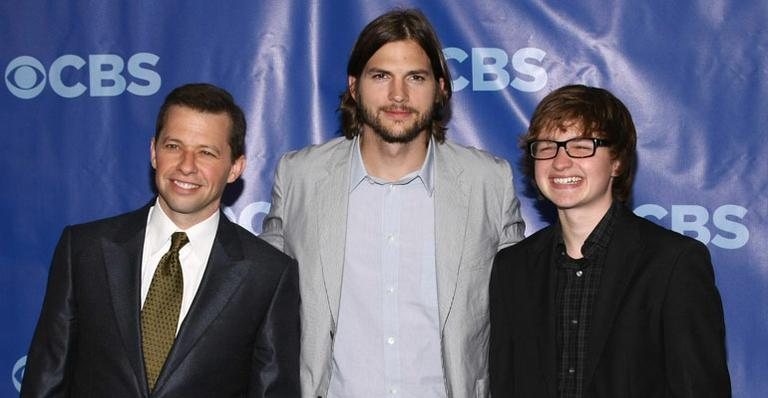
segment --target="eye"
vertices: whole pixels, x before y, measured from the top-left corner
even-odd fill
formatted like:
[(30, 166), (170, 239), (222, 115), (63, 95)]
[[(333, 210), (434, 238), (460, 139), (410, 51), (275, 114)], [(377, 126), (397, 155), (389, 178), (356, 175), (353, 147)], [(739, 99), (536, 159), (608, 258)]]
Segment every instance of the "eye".
[(164, 148), (168, 150), (175, 150), (179, 149), (179, 145), (175, 143), (166, 143), (165, 145), (164, 143)]
[(571, 146), (575, 149), (580, 150), (591, 150), (592, 148), (593, 142), (590, 140), (583, 139), (579, 139), (571, 142)]
[(208, 150), (201, 150), (200, 152), (202, 155), (206, 157), (217, 158), (218, 156), (215, 152)]
[(387, 78), (388, 77), (387, 74), (379, 72), (380, 73), (375, 73), (370, 77), (374, 80), (383, 80)]
[(411, 75), (410, 78), (410, 80), (418, 82), (421, 82), (426, 81), (426, 77), (422, 75)]

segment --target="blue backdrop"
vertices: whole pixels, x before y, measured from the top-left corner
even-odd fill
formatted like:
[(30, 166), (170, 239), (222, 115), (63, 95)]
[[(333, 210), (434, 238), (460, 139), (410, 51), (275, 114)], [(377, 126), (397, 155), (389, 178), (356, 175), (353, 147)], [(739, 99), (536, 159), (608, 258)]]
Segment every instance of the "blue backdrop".
[[(764, 1), (588, 1), (569, 2), (464, 0), (426, 1), (178, 1), (32, 1), (0, 3), (0, 71), (4, 71), (4, 84), (0, 84), (0, 180), (4, 186), (0, 200), (0, 397), (16, 396), (32, 332), (42, 303), (51, 253), (63, 226), (125, 212), (145, 204), (153, 197), (149, 151), (156, 112), (166, 93), (182, 83), (204, 81), (223, 86), (237, 98), (248, 115), (248, 168), (241, 182), (227, 197), (226, 215), (257, 234), (269, 204), (273, 170), (281, 153), (338, 136), (338, 96), (346, 85), (345, 63), (357, 34), (368, 21), (394, 6), (420, 6), (438, 30), (454, 76), (454, 113), (448, 137), (507, 158), (519, 170), (517, 141), (539, 99), (561, 85), (576, 83), (606, 87), (624, 101), (635, 118), (639, 137), (639, 168), (634, 197), (635, 211), (662, 225), (703, 241), (711, 251), (725, 309), (729, 363), (735, 397), (764, 397), (768, 392), (768, 223), (768, 151), (768, 75), (768, 4)], [(530, 197), (521, 197), (528, 235), (546, 224)], [(515, 183), (522, 194), (525, 183), (520, 178)]]

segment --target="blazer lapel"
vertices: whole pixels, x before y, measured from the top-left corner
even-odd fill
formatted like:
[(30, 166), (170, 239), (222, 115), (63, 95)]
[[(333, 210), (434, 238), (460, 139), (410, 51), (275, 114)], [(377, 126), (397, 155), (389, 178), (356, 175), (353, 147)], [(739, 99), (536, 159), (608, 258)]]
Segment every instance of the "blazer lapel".
[(221, 213), (218, 230), (201, 283), (187, 315), (181, 325), (174, 344), (158, 379), (155, 391), (160, 391), (163, 385), (173, 373), (194, 346), (210, 324), (216, 318), (240, 285), (249, 268), (248, 263), (244, 258), (236, 233), (235, 226)]
[(542, 311), (540, 315), (538, 328), (541, 332), (538, 341), (539, 356), (540, 372), (543, 376), (547, 390), (548, 396), (553, 398), (557, 396), (558, 381), (557, 376), (557, 356), (556, 321), (558, 312), (556, 302), (557, 276), (554, 262), (553, 253), (555, 242), (557, 226), (551, 226), (549, 230), (547, 239), (542, 239), (542, 244), (532, 252), (533, 258), (528, 261), (536, 269), (530, 270), (530, 275), (544, 274), (532, 279), (542, 281), (543, 285), (538, 292)]
[(338, 146), (332, 154), (327, 164), (324, 175), (320, 176), (316, 182), (314, 191), (317, 195), (317, 200), (310, 202), (311, 210), (317, 219), (315, 225), (316, 231), (317, 245), (320, 251), (320, 260), (322, 267), (324, 283), (332, 317), (334, 328), (337, 323), (340, 299), (345, 247), (346, 243), (346, 230), (349, 189), (349, 175), (351, 152), (354, 148), (354, 140), (345, 140), (343, 144)]
[(447, 152), (441, 150), (441, 145), (435, 144), (435, 197), (434, 201), (435, 211), (435, 251), (439, 312), (441, 332), (444, 327), (453, 302), (463, 250), (470, 193), (467, 186), (463, 183), (461, 174), (463, 170), (456, 167), (457, 163), (450, 159)]
[(612, 329), (624, 295), (630, 282), (633, 278), (638, 269), (642, 240), (636, 229), (632, 227), (632, 213), (623, 207), (618, 213), (613, 236), (606, 255), (605, 265), (598, 295), (594, 305), (592, 328), (588, 343), (589, 350), (585, 365), (584, 382), (586, 387), (591, 382), (593, 375), (603, 351), (608, 337)]
[(141, 343), (140, 318), (140, 309), (141, 263), (146, 222), (149, 206), (131, 214), (129, 219), (117, 232), (113, 238), (105, 237), (101, 238), (101, 244), (104, 255), (104, 264), (115, 317), (127, 356), (137, 378), (137, 385), (145, 385), (145, 376)]

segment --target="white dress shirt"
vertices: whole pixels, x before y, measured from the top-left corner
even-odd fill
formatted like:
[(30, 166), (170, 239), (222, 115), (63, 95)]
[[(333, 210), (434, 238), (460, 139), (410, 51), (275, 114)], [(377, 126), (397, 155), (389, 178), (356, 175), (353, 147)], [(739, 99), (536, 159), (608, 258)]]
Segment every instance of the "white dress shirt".
[(171, 241), (171, 235), (175, 232), (186, 232), (189, 242), (181, 248), (179, 255), (183, 276), (183, 291), (182, 300), (177, 328), (177, 333), (190, 308), (199, 286), (209, 258), (218, 226), (220, 214), (217, 210), (212, 216), (186, 230), (177, 227), (156, 201), (155, 205), (149, 210), (142, 257), (141, 286), (141, 296), (142, 308), (153, 277), (158, 264), (163, 255), (170, 249)]

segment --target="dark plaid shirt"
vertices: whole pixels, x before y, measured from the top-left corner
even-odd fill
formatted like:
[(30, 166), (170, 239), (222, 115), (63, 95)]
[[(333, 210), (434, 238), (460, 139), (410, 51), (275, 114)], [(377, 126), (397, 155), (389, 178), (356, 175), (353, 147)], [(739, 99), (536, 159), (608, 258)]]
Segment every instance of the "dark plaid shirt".
[(584, 258), (574, 259), (567, 255), (561, 234), (555, 247), (557, 276), (557, 291), (556, 302), (558, 310), (556, 325), (558, 351), (558, 385), (560, 398), (581, 398), (584, 390), (584, 371), (585, 359), (589, 348), (587, 344), (591, 326), (594, 303), (598, 293), (608, 245), (613, 234), (613, 228), (616, 210), (620, 205), (616, 201), (588, 237), (580, 250)]

